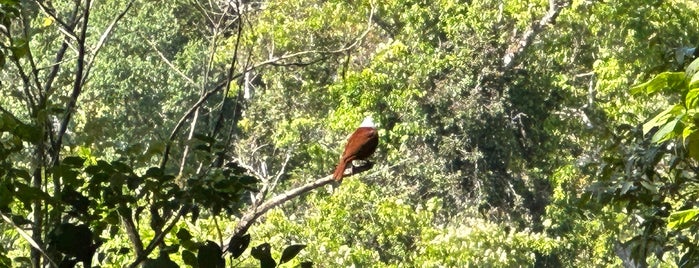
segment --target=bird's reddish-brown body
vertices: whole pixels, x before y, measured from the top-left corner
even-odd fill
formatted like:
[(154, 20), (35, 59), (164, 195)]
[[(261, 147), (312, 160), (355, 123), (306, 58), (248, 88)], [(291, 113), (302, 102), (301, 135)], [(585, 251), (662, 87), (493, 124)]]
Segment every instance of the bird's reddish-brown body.
[(344, 172), (348, 164), (351, 164), (353, 160), (365, 160), (375, 152), (378, 144), (378, 131), (373, 127), (359, 127), (349, 138), (339, 163), (334, 172), (333, 177), (336, 181), (340, 181), (344, 177)]

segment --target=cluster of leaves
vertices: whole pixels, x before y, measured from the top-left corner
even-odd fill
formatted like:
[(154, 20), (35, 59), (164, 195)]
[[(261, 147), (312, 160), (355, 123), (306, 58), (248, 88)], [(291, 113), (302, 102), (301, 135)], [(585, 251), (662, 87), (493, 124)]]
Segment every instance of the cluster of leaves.
[(391, 196), (380, 194), (381, 186), (368, 184), (351, 178), (344, 181), (341, 187), (330, 196), (324, 193), (315, 193), (306, 198), (303, 206), (308, 208), (301, 215), (288, 214), (280, 210), (270, 211), (266, 223), (252, 231), (255, 236), (273, 243), (287, 243), (293, 241), (305, 241), (308, 245), (301, 257), (315, 260), (319, 266), (359, 266), (383, 264), (389, 266), (408, 264), (419, 266), (481, 266), (486, 265), (507, 266), (529, 264), (537, 264), (537, 258), (548, 256), (561, 249), (562, 243), (543, 234), (530, 231), (521, 231), (464, 214), (447, 225), (434, 226), (443, 203), (442, 199), (435, 197), (423, 204), (409, 204), (409, 195)]
[(615, 247), (615, 251), (625, 263), (640, 265), (672, 260), (680, 267), (696, 267), (699, 248), (695, 235), (697, 231), (696, 218), (696, 202), (699, 184), (696, 178), (698, 168), (697, 163), (698, 157), (696, 115), (699, 86), (699, 76), (697, 72), (699, 60), (695, 60), (687, 67), (685, 72), (666, 72), (659, 74), (647, 82), (631, 88), (633, 94), (655, 94), (662, 93), (673, 98), (682, 96), (681, 103), (671, 105), (641, 126), (621, 125), (617, 130), (613, 143), (598, 170), (599, 182), (592, 185), (590, 189), (601, 203), (624, 209), (629, 215), (624, 219), (637, 228), (625, 228), (621, 233), (625, 239)]

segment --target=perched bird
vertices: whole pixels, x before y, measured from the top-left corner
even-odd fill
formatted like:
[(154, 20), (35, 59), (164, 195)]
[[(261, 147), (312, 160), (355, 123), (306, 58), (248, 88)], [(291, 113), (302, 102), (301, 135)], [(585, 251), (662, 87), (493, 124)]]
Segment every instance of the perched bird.
[(334, 172), (333, 177), (336, 181), (341, 181), (344, 175), (344, 172), (347, 166), (352, 164), (352, 160), (365, 160), (375, 152), (378, 144), (378, 134), (372, 118), (368, 115), (350, 137), (345, 147), (344, 151)]

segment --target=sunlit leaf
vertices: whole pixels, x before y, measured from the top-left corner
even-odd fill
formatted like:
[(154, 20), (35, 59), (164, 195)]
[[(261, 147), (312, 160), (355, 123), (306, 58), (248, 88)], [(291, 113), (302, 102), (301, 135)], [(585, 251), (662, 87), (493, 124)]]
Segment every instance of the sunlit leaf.
[(689, 209), (687, 210), (677, 211), (670, 214), (668, 218), (668, 228), (673, 229), (683, 229), (688, 227), (692, 222), (697, 215), (699, 215), (699, 209)]
[(689, 87), (690, 89), (694, 89), (699, 88), (699, 72), (696, 72), (691, 78), (689, 83)]
[(661, 126), (661, 128), (653, 135), (652, 140), (652, 141), (657, 143), (665, 141), (675, 137), (674, 132), (680, 123), (681, 117), (676, 117), (676, 118), (672, 120)]
[(657, 115), (643, 125), (643, 134), (647, 134), (655, 127), (661, 126), (666, 124), (666, 123), (670, 118), (675, 117), (681, 113), (685, 108), (681, 105), (673, 105)]
[(641, 93), (650, 94), (656, 93), (656, 92), (668, 89), (678, 91), (682, 89), (680, 86), (684, 83), (685, 72), (665, 72), (660, 74), (659, 74), (651, 80), (633, 87), (629, 90), (631, 94), (637, 94)]

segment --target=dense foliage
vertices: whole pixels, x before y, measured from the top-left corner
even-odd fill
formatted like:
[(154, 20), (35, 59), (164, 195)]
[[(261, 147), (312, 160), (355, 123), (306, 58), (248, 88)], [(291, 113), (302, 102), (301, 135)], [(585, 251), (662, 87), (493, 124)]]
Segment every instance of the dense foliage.
[[(339, 266), (500, 267), (697, 266), (699, 257), (697, 192), (699, 68), (697, 44), (699, 37), (699, 4), (682, 0), (602, 1), (414, 1), (410, 0), (170, 1), (34, 1), (0, 0), (0, 267), (120, 267)], [(330, 177), (346, 139), (365, 115), (372, 115), (378, 124), (380, 140), (371, 168), (331, 186)]]

